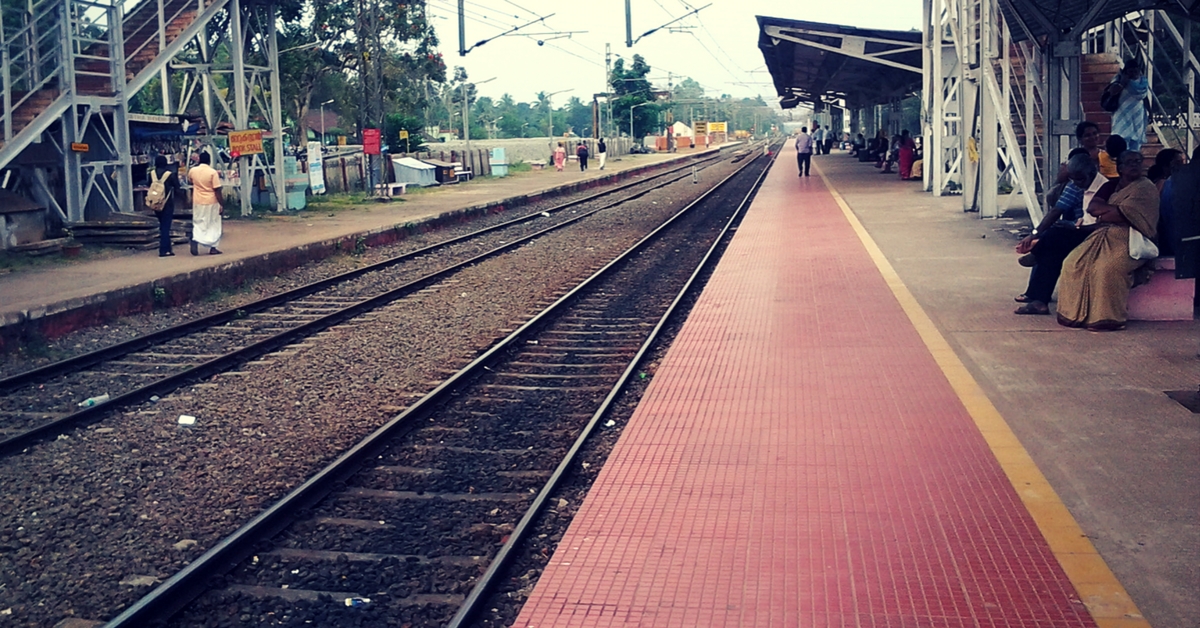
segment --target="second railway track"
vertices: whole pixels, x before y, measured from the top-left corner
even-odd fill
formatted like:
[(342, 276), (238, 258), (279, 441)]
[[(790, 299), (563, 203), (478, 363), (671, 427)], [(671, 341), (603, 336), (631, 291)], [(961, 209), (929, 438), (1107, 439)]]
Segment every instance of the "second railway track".
[[(695, 168), (703, 169), (730, 157), (726, 155), (679, 167), (560, 204), (542, 212), (525, 215), (324, 280), (318, 281), (248, 304), (0, 380), (0, 454), (12, 452), (123, 407), (166, 394), (179, 387), (234, 368), (425, 287), (464, 266), (511, 249), (532, 238), (575, 222), (590, 214), (637, 199), (659, 187), (690, 176)], [(98, 398), (105, 399), (88, 408), (77, 404)]]

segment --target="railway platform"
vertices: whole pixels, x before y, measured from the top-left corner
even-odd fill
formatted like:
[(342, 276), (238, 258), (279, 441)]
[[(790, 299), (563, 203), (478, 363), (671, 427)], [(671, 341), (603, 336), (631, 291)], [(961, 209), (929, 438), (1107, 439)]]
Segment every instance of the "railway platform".
[(1189, 627), (1200, 617), (1200, 473), (1200, 417), (1164, 393), (1200, 386), (1200, 322), (1133, 322), (1121, 333), (1100, 334), (1060, 327), (1053, 318), (1012, 314), (1028, 272), (1016, 263), (1015, 238), (1003, 224), (962, 213), (958, 198), (938, 198), (838, 153), (815, 158), (814, 177), (798, 178), (789, 144), (770, 173), (613, 451), (514, 624), (520, 628), (595, 626), (677, 627), (1016, 626)]
[(309, 211), (296, 215), (270, 215), (256, 220), (226, 219), (221, 247), (223, 256), (188, 256), (187, 246), (177, 246), (176, 257), (159, 258), (156, 251), (111, 251), (91, 258), (0, 274), (0, 352), (8, 340), (32, 335), (55, 337), (129, 313), (152, 309), (165, 298), (168, 304), (178, 304), (203, 295), (216, 288), (237, 285), (257, 277), (268, 276), (364, 244), (370, 246), (387, 243), (403, 237), (404, 232), (416, 231), (566, 192), (584, 189), (718, 150), (670, 154), (626, 155), (608, 162), (604, 172), (594, 168), (582, 173), (576, 168), (559, 173), (551, 169), (522, 173), (502, 179), (478, 179), (467, 184), (432, 188), (385, 203), (370, 203), (327, 213)]

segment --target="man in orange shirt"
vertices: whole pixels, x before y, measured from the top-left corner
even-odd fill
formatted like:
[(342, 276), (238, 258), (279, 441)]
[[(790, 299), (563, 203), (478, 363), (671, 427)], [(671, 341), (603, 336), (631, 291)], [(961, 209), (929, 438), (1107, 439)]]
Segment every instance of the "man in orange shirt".
[(222, 207), (220, 190), (222, 183), (218, 172), (210, 166), (211, 158), (208, 153), (200, 153), (199, 165), (189, 170), (188, 177), (193, 187), (193, 230), (190, 245), (191, 255), (198, 255), (198, 245), (209, 246), (209, 254), (214, 255), (223, 253), (216, 248), (222, 236)]

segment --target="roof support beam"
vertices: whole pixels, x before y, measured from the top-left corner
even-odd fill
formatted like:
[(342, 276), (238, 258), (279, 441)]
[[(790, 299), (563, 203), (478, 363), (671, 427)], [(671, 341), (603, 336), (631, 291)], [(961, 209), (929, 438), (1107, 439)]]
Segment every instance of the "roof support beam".
[[(766, 26), (764, 30), (769, 37), (792, 42), (798, 44), (896, 68), (920, 74), (921, 68), (887, 59), (886, 56), (908, 52), (921, 51), (921, 45), (908, 41), (898, 41), (879, 38), (865, 37), (799, 29), (784, 29), (777, 26)], [(835, 38), (840, 38), (841, 42), (840, 46), (830, 46), (796, 36), (796, 34)], [(896, 48), (876, 53), (865, 53), (866, 43), (878, 43), (897, 46)]]
[(1016, 10), (1014, 12), (1020, 15), (1031, 15), (1047, 33), (1058, 33), (1058, 28), (1045, 15), (1040, 9), (1035, 6), (1028, 0), (1011, 0)]
[(1097, 0), (1086, 14), (1074, 25), (1066, 39), (1073, 42), (1079, 39), (1095, 18), (1108, 4), (1109, 0)]

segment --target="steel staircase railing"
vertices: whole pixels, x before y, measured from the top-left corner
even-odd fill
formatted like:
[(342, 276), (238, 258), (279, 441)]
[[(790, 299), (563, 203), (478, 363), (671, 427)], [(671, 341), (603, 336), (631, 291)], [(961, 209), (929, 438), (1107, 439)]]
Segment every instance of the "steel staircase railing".
[[(2, 75), (3, 109), (0, 113), (3, 120), (3, 140), (6, 145), (21, 131), (17, 126), (16, 114), (21, 107), (44, 88), (58, 81), (58, 88), (63, 89), (60, 79), (62, 72), (62, 42), (64, 34), (62, 30), (61, 0), (41, 0), (30, 5), (27, 10), (14, 16), (12, 12), (4, 15), (2, 20), (3, 42)], [(16, 21), (21, 24), (13, 29), (12, 21)]]

